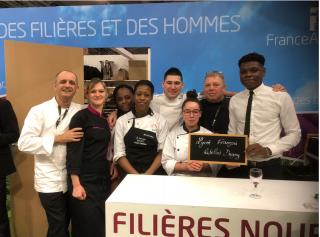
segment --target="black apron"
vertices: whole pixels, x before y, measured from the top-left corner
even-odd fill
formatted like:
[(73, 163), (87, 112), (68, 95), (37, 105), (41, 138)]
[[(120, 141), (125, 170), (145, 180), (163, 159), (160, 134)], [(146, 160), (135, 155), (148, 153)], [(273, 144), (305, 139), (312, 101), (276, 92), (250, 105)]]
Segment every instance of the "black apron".
[[(126, 149), (126, 157), (130, 163), (139, 173), (143, 173), (147, 171), (147, 170), (151, 165), (155, 158), (158, 152), (157, 147), (158, 149), (158, 143), (156, 133), (149, 131), (137, 128), (135, 128), (135, 117), (133, 120), (132, 126), (124, 137), (124, 141)], [(154, 174), (165, 174), (165, 172), (161, 166)]]

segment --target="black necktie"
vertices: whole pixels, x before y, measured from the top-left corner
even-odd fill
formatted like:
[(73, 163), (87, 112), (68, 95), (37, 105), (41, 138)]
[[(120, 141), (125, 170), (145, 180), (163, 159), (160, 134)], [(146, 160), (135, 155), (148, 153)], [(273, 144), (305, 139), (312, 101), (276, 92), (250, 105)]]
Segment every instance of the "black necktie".
[(254, 92), (251, 90), (250, 89), (250, 94), (248, 100), (247, 108), (246, 112), (245, 123), (244, 134), (249, 136), (250, 134), (250, 119), (251, 115), (252, 101)]

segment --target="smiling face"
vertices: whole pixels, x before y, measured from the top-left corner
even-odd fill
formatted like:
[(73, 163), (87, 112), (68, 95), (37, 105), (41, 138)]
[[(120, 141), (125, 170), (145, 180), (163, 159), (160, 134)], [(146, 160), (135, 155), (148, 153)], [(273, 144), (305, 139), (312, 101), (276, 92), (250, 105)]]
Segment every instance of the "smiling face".
[(224, 97), (225, 86), (224, 81), (218, 74), (214, 74), (216, 75), (211, 75), (206, 77), (204, 84), (204, 96), (206, 100), (212, 103), (216, 103), (222, 101), (222, 100)]
[(174, 99), (180, 94), (182, 89), (184, 85), (179, 75), (167, 75), (162, 85), (163, 86), (164, 94), (170, 99)]
[(133, 101), (133, 95), (131, 91), (129, 89), (125, 88), (121, 88), (117, 91), (116, 98), (116, 104), (119, 110), (120, 110), (123, 112), (128, 112), (131, 108)]
[(259, 86), (260, 86), (262, 82), (265, 75), (265, 69), (259, 62), (255, 61), (247, 61), (249, 62), (245, 62), (240, 65), (240, 79), (242, 84), (249, 90), (253, 90)]
[(187, 101), (189, 102), (186, 102), (182, 109), (183, 115), (183, 120), (185, 124), (186, 127), (190, 130), (192, 130), (198, 127), (198, 123), (201, 116), (201, 112), (200, 108), (199, 103), (191, 101)]
[(67, 102), (71, 102), (72, 99), (75, 94), (77, 89), (78, 89), (78, 84), (76, 75), (74, 73), (67, 71), (62, 71), (56, 76), (54, 88), (56, 96), (57, 102), (61, 101), (65, 103)]
[(149, 110), (149, 106), (151, 101), (153, 97), (153, 95), (150, 87), (145, 85), (139, 85), (136, 89), (134, 94), (134, 98), (135, 108), (137, 112), (145, 112)]
[(103, 82), (98, 82), (90, 87), (90, 84), (87, 93), (87, 97), (90, 105), (98, 110), (102, 110), (103, 107), (108, 95), (107, 92), (107, 91)]

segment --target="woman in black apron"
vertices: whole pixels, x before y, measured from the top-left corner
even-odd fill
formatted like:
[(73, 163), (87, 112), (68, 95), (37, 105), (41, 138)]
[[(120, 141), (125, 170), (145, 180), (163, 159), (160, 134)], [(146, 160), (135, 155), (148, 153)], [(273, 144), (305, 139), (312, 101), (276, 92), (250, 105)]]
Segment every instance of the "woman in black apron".
[(69, 177), (68, 180), (68, 191), (70, 203), (70, 209), (72, 228), (72, 237), (105, 237), (105, 201), (110, 193), (111, 189), (111, 180), (114, 173), (113, 165), (107, 159), (107, 150), (110, 139), (110, 128), (103, 112), (103, 108), (107, 95), (106, 87), (102, 81), (97, 79), (92, 79), (87, 88), (87, 97), (89, 101), (88, 108), (81, 110), (74, 115), (69, 125), (70, 129), (76, 127), (81, 127), (84, 133), (83, 138), (79, 141), (67, 143), (67, 168)]
[(168, 130), (165, 119), (158, 114), (152, 111), (149, 106), (153, 97), (154, 89), (153, 84), (147, 80), (141, 80), (136, 85), (134, 89), (134, 105), (131, 111), (125, 114), (118, 119), (115, 128), (114, 153), (115, 151), (114, 159), (126, 173), (135, 174), (165, 174), (165, 173), (161, 166), (161, 153)]

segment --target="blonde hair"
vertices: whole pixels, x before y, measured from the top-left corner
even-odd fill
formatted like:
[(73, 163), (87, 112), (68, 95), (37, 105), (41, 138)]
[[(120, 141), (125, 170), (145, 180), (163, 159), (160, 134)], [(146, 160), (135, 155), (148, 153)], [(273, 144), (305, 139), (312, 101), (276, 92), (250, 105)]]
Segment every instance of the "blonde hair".
[(87, 83), (86, 90), (87, 95), (91, 89), (96, 85), (100, 83), (102, 84), (100, 85), (104, 85), (103, 86), (106, 91), (106, 86), (104, 82), (99, 78), (95, 77), (96, 78), (92, 78), (88, 84)]

